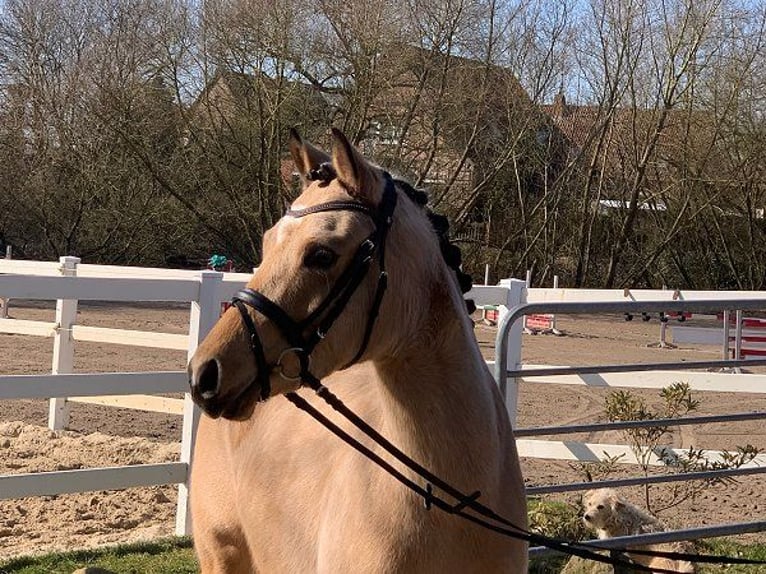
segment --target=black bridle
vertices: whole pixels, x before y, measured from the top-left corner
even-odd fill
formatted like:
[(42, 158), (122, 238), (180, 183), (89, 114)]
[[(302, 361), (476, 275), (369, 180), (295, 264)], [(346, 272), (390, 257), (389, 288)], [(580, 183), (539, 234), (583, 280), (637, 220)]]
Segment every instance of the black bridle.
[[(427, 509), (434, 507), (502, 535), (554, 549), (564, 553), (603, 563), (629, 567), (637, 571), (671, 574), (676, 571), (633, 563), (618, 553), (629, 550), (618, 549), (609, 557), (597, 553), (594, 548), (575, 542), (548, 537), (520, 527), (479, 502), (480, 492), (465, 493), (431, 472), (408, 456), (351, 410), (310, 372), (311, 353), (324, 338), (364, 279), (377, 255), (379, 271), (377, 285), (361, 344), (355, 356), (341, 368), (346, 368), (359, 361), (367, 348), (387, 285), (385, 266), (385, 246), (397, 201), (396, 187), (390, 174), (384, 172), (385, 186), (382, 199), (377, 210), (357, 201), (332, 201), (297, 210), (288, 210), (286, 216), (298, 218), (317, 213), (333, 211), (354, 211), (367, 215), (375, 223), (375, 229), (359, 246), (349, 265), (340, 276), (324, 300), (303, 320), (295, 321), (275, 302), (256, 290), (244, 289), (236, 293), (231, 302), (239, 311), (249, 337), (249, 345), (259, 371), (252, 384), (260, 385), (262, 401), (271, 395), (269, 379), (275, 366), (283, 378), (311, 388), (328, 404), (359, 430), (423, 481), (425, 485), (419, 484), (329, 419), (296, 392), (285, 393), (287, 399), (424, 500)], [(261, 340), (247, 306), (261, 313), (275, 324), (289, 345), (272, 366), (267, 362)], [(715, 564), (764, 564), (762, 560), (650, 550), (630, 549), (630, 553)], [(282, 361), (290, 353), (295, 354), (299, 362), (299, 372), (294, 374), (285, 373)], [(323, 164), (323, 171), (310, 174), (310, 178), (328, 181), (334, 177), (331, 168)], [(445, 495), (456, 502), (445, 500)], [(441, 495), (434, 491), (434, 485)]]
[[(364, 214), (374, 222), (375, 229), (359, 246), (350, 263), (337, 280), (324, 300), (304, 320), (296, 321), (279, 306), (265, 295), (253, 289), (244, 289), (237, 292), (231, 302), (237, 307), (248, 333), (249, 345), (257, 366), (257, 375), (252, 384), (259, 384), (262, 401), (271, 395), (270, 376), (276, 366), (282, 378), (307, 384), (315, 378), (310, 372), (311, 354), (341, 314), (366, 276), (374, 260), (378, 261), (379, 272), (376, 289), (361, 343), (355, 356), (341, 368), (345, 369), (360, 360), (368, 346), (387, 286), (388, 278), (385, 268), (385, 248), (388, 232), (393, 222), (393, 215), (397, 202), (396, 186), (390, 174), (384, 171), (385, 186), (380, 204), (376, 210), (364, 203), (352, 200), (331, 201), (300, 209), (287, 211), (286, 216), (300, 218), (313, 214), (334, 211), (351, 211)], [(247, 307), (252, 308), (272, 321), (289, 344), (272, 366), (267, 362), (260, 337)], [(290, 354), (294, 354), (299, 363), (299, 372), (294, 374), (285, 373), (283, 359)]]

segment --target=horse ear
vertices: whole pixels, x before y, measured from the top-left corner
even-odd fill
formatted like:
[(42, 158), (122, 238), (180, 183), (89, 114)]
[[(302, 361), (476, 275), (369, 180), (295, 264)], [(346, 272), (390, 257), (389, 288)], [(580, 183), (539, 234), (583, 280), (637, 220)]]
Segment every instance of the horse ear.
[(349, 194), (358, 200), (377, 205), (381, 197), (380, 182), (377, 171), (351, 144), (341, 130), (333, 128), (332, 133), (333, 139), (332, 162), (337, 178), (344, 186)]
[(322, 164), (330, 161), (330, 156), (321, 150), (309, 143), (303, 141), (296, 129), (291, 128), (290, 133), (289, 147), (291, 155), (301, 179), (302, 185), (307, 186), (310, 180), (309, 175), (312, 170), (316, 170)]

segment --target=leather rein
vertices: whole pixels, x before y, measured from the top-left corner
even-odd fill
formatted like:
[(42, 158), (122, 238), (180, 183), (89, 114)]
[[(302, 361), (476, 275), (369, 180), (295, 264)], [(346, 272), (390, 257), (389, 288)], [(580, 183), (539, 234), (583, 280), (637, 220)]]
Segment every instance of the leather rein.
[[(281, 377), (310, 388), (330, 406), (375, 443), (425, 482), (425, 487), (406, 475), (374, 451), (334, 423), (296, 392), (285, 393), (285, 397), (298, 408), (304, 411), (335, 435), (376, 464), (418, 496), (423, 498), (426, 509), (434, 507), (502, 535), (540, 545), (589, 560), (615, 565), (626, 566), (638, 571), (672, 574), (677, 571), (645, 566), (630, 561), (621, 555), (627, 549), (620, 549), (610, 557), (595, 552), (592, 546), (537, 534), (514, 524), (478, 501), (481, 492), (464, 493), (413, 460), (350, 409), (316, 377), (310, 371), (312, 351), (325, 337), (367, 275), (373, 261), (377, 258), (379, 270), (376, 289), (361, 343), (354, 357), (342, 369), (357, 363), (367, 349), (387, 286), (387, 274), (385, 268), (385, 246), (397, 201), (397, 192), (392, 176), (384, 171), (385, 188), (377, 211), (358, 201), (332, 201), (296, 210), (288, 210), (285, 215), (296, 218), (329, 211), (355, 211), (371, 217), (376, 229), (360, 244), (349, 265), (341, 274), (324, 300), (303, 320), (295, 321), (276, 303), (258, 291), (248, 288), (238, 291), (232, 299), (248, 332), (249, 345), (258, 370), (253, 384), (259, 385), (261, 401), (271, 396), (270, 375), (276, 369)], [(263, 345), (248, 307), (265, 316), (275, 324), (289, 345), (273, 365), (266, 361)], [(762, 564), (766, 562), (732, 557), (631, 549), (631, 553), (697, 562), (727, 564)], [(335, 176), (330, 166), (323, 164), (308, 177), (327, 181)], [(293, 374), (285, 372), (282, 360), (291, 353), (298, 359), (299, 371)], [(434, 487), (455, 501), (451, 503), (434, 492)]]

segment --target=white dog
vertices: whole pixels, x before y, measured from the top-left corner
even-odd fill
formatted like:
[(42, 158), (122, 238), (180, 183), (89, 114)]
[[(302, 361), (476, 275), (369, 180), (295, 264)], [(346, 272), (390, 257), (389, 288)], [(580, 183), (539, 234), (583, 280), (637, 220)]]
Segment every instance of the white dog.
[[(594, 529), (600, 539), (649, 533), (662, 531), (665, 529), (661, 522), (649, 513), (625, 500), (613, 489), (588, 490), (583, 496), (583, 519), (587, 527)], [(649, 567), (686, 573), (695, 573), (696, 569), (691, 562), (636, 554), (628, 552), (628, 556), (635, 562)], [(681, 543), (629, 547), (634, 549), (684, 552), (689, 552), (691, 546)]]

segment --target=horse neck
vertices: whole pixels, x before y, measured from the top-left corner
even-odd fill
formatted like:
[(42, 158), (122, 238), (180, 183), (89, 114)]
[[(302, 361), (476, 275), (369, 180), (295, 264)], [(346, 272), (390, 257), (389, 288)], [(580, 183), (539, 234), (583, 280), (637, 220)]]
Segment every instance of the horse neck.
[(493, 446), (497, 436), (498, 416), (493, 387), (494, 382), (480, 353), (470, 322), (465, 316), (462, 297), (445, 267), (445, 276), (432, 287), (430, 300), (425, 306), (425, 317), (416, 333), (410, 335), (394, 356), (376, 363), (381, 383), (383, 433), (406, 453), (435, 470), (459, 479), (460, 469), (469, 474), (475, 473), (478, 465), (485, 465), (496, 457)]

